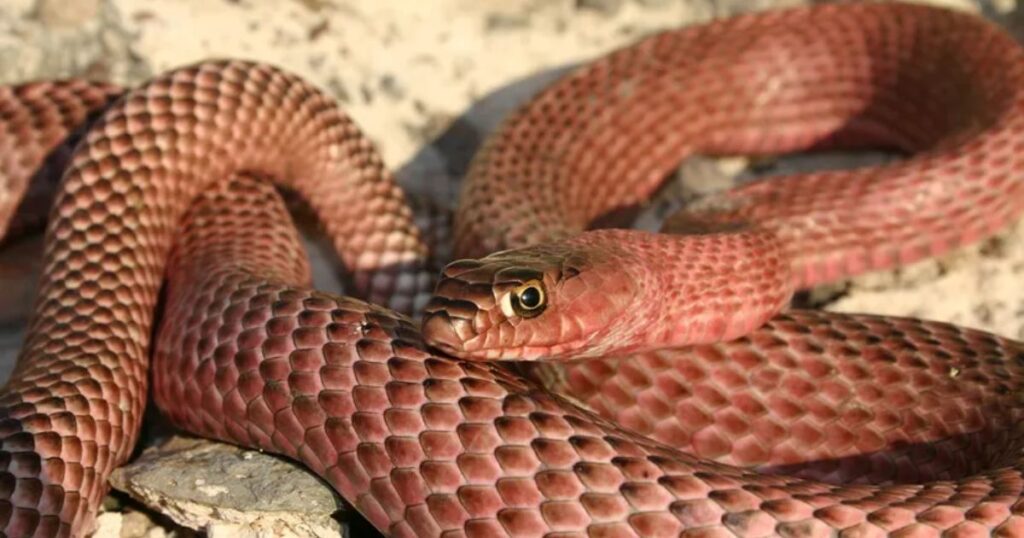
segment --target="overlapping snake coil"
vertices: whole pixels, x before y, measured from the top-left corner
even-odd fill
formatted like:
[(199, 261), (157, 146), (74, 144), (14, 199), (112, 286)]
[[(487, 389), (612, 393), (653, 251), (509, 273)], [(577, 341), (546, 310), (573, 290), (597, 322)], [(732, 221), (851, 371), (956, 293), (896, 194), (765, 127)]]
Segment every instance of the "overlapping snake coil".
[[(479, 258), (447, 266), (420, 327), (386, 307), (408, 311), (432, 286), (426, 249), (401, 192), (370, 143), (329, 99), (301, 79), (269, 65), (215, 60), (172, 71), (128, 92), (80, 81), (29, 84), (0, 90), (0, 172), (6, 192), (0, 210), (10, 216), (31, 177), (67, 167), (50, 216), (39, 299), (18, 365), (0, 398), (0, 526), (6, 536), (76, 536), (90, 531), (111, 470), (126, 461), (135, 443), (149, 379), (160, 410), (188, 432), (288, 455), (323, 477), (381, 531), (394, 536), (939, 536), (1024, 535), (1022, 393), (1024, 345), (985, 333), (927, 321), (782, 310), (793, 288), (934, 255), (992, 233), (1018, 216), (1024, 157), (1024, 55), (1013, 39), (979, 17), (905, 4), (842, 4), (747, 15), (652, 36), (593, 62), (548, 89), (505, 123), (476, 157), (456, 214), (456, 253)], [(695, 153), (771, 154), (805, 149), (876, 146), (900, 148), (909, 158), (885, 166), (787, 177), (733, 190), (667, 222), (666, 234), (616, 230), (584, 231), (597, 217), (639, 204), (680, 160)], [(273, 183), (291, 188), (309, 201), (350, 272), (353, 292), (385, 307), (310, 290), (307, 261)], [(165, 299), (154, 347), (149, 340), (165, 275)], [(65, 137), (85, 133), (70, 158)], [(491, 357), (531, 359), (516, 368)]]

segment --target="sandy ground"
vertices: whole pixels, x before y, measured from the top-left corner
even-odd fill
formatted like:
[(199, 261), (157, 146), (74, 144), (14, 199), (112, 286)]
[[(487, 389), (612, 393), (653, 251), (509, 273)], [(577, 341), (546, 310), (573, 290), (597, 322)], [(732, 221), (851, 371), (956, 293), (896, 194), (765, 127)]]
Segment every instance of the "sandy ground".
[[(386, 159), (408, 185), (449, 203), (454, 201), (454, 185), (468, 155), (505, 112), (551, 77), (530, 77), (592, 57), (651, 32), (743, 10), (797, 4), (798, 0), (691, 0), (509, 0), (505, 2), (468, 0), (212, 0), (5, 0), (0, 3), (0, 82), (83, 75), (131, 85), (161, 70), (212, 57), (238, 57), (275, 63), (305, 76), (334, 95), (377, 144)], [(899, 271), (865, 277), (838, 288), (840, 296), (827, 307), (838, 310), (907, 315), (950, 321), (1024, 339), (1024, 244), (1019, 226), (981, 245)], [(21, 317), (29, 303), (30, 287), (24, 282), (35, 270), (33, 245), (27, 244), (6, 253), (0, 263), (0, 283), (11, 306), (2, 317), (9, 330), (0, 331), (0, 354), (10, 360), (19, 345)], [(1021, 19), (1011, 0), (976, 4), (964, 0), (945, 3), (982, 13), (1016, 30)], [(725, 170), (736, 168), (736, 161), (728, 161)]]

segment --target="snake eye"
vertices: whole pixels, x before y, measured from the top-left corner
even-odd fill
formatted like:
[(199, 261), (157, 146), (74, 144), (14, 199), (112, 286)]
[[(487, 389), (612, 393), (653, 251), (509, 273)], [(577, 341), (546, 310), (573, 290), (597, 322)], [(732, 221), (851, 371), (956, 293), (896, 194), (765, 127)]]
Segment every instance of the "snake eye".
[(539, 280), (530, 280), (514, 289), (509, 295), (512, 310), (518, 315), (524, 318), (530, 318), (538, 315), (543, 311), (546, 304), (546, 296), (543, 285)]

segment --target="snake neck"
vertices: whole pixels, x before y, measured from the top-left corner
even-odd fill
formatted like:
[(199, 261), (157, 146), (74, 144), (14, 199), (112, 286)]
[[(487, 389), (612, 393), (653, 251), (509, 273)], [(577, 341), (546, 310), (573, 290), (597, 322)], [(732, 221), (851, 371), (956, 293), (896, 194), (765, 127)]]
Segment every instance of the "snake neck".
[(594, 333), (587, 346), (591, 355), (614, 354), (702, 344), (732, 339), (747, 333), (777, 314), (788, 303), (793, 291), (790, 263), (784, 255), (777, 237), (766, 230), (738, 228), (734, 230), (694, 235), (680, 235), (632, 230), (598, 230), (586, 232), (567, 242), (575, 248), (607, 251), (607, 258), (586, 270), (604, 273), (604, 280), (623, 278), (636, 280), (635, 296), (619, 318), (609, 322), (605, 329)]

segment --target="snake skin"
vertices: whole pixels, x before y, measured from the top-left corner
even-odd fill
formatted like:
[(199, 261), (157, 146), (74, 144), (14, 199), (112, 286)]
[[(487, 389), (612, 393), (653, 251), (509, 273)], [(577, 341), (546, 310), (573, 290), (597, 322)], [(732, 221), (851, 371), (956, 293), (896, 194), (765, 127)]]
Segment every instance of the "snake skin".
[[(791, 290), (938, 255), (986, 236), (1007, 225), (1024, 210), (1024, 149), (1018, 135), (1024, 128), (1024, 50), (1006, 33), (980, 17), (918, 5), (865, 3), (828, 5), (742, 16), (654, 36), (615, 52), (567, 76), (518, 111), (485, 144), (471, 166), (455, 215), (454, 255), (471, 258), (502, 250), (479, 261), (463, 260), (446, 268), (423, 323), (427, 339), (445, 352), (464, 358), (567, 359), (715, 342), (748, 332), (784, 307)], [(596, 220), (623, 213), (650, 197), (680, 160), (695, 154), (759, 154), (886, 145), (909, 153), (906, 159), (889, 165), (778, 177), (729, 190), (668, 219), (665, 234), (636, 230), (586, 230)], [(537, 280), (547, 288), (547, 305), (542, 315), (526, 319), (507, 315), (498, 304), (507, 290)], [(763, 245), (765, 232), (781, 240), (781, 249)], [(749, 268), (750, 254), (762, 262)]]
[[(649, 488), (643, 498), (664, 500), (663, 529), (630, 529), (637, 534), (866, 536), (1021, 535), (1020, 435), (1020, 344), (1002, 341), (983, 353), (979, 335), (916, 321), (802, 312), (782, 314), (747, 336), (719, 345), (652, 351), (731, 338), (732, 329), (777, 313), (792, 287), (802, 287), (936, 255), (990, 234), (1019, 216), (1024, 158), (1018, 151), (1024, 111), (1024, 52), (1009, 35), (977, 17), (923, 6), (867, 3), (823, 6), (748, 15), (651, 37), (585, 66), (533, 99), (490, 138), (472, 165), (455, 216), (455, 254), (472, 258), (449, 264), (427, 308), (422, 330), (429, 344), (464, 359), (525, 358), (516, 371), (607, 419), (705, 462), (723, 463), (751, 474), (729, 483), (742, 490), (752, 521), (729, 511), (712, 485), (696, 519), (670, 488)], [(593, 222), (628, 212), (656, 190), (680, 160), (694, 154), (755, 154), (876, 146), (908, 152), (908, 158), (890, 165), (780, 177), (731, 190), (667, 219), (665, 232), (586, 230)], [(543, 290), (544, 308), (528, 315), (511, 307), (508, 295), (533, 281)], [(761, 266), (744, 267), (746, 246), (768, 230), (781, 240), (781, 253), (764, 247)], [(959, 503), (966, 483), (998, 517), (976, 519), (975, 505)], [(776, 500), (807, 510), (799, 516), (765, 513), (765, 506)], [(767, 494), (755, 472), (793, 480)], [(554, 362), (638, 351), (640, 356)], [(850, 514), (850, 520), (831, 520), (832, 510)], [(593, 492), (583, 478), (578, 500)], [(570, 530), (599, 531), (592, 521)], [(886, 500), (863, 505), (862, 494)], [(805, 526), (789, 527), (791, 516)]]
[(854, 3), (762, 12), (658, 34), (614, 52), (570, 74), (524, 106), (485, 142), (472, 164), (455, 215), (455, 256), (476, 258), (501, 250), (573, 238), (597, 219), (625, 212), (644, 203), (683, 158), (693, 155), (767, 155), (815, 149), (889, 147), (910, 153), (910, 158), (884, 166), (779, 177), (730, 190), (686, 215), (687, 220), (708, 223), (752, 222), (779, 235), (793, 264), (796, 283), (800, 288), (935, 255), (986, 236), (1010, 222), (1022, 210), (1024, 144), (1018, 135), (1024, 127), (1024, 50), (1002, 29), (976, 16), (914, 4)]
[(81, 80), (31, 83), (0, 88), (0, 216), (0, 235), (6, 239), (17, 236), (42, 223), (37, 212), (29, 215), (15, 213), (20, 204), (32, 204), (36, 207), (47, 207), (51, 205), (56, 182), (60, 177), (71, 155), (71, 150), (97, 115), (123, 91), (112, 85)]
[[(762, 442), (796, 446), (839, 430), (819, 415), (842, 409), (864, 410), (837, 418), (857, 439), (851, 452), (840, 438), (811, 457), (850, 459), (876, 484), (830, 484), (837, 463), (814, 462), (789, 474), (771, 474), (734, 464), (793, 465), (785, 450), (748, 458), (746, 438), (724, 412), (715, 433), (736, 447), (731, 451), (688, 442), (717, 462), (624, 429), (502, 363), (465, 361), (436, 354), (410, 320), (381, 306), (311, 291), (304, 254), (270, 179), (301, 193), (324, 223), (361, 296), (411, 311), (432, 279), (422, 271), (426, 253), (403, 197), (372, 146), (327, 98), (294, 76), (264, 64), (208, 62), (166, 73), (116, 101), (90, 129), (72, 157), (48, 224), (46, 262), (37, 308), (16, 372), (0, 397), (0, 527), (7, 536), (83, 535), (89, 531), (110, 470), (126, 460), (134, 444), (145, 399), (149, 344), (162, 276), (168, 274), (166, 308), (153, 355), (154, 399), (175, 423), (197, 434), (262, 448), (297, 459), (324, 478), (382, 531), (395, 536), (767, 536), (915, 536), (1024, 535), (1024, 472), (1019, 429), (1022, 344), (937, 322), (792, 312), (731, 343), (698, 348), (688, 357), (762, 373), (749, 378), (720, 369), (702, 384), (696, 372), (684, 383), (658, 387), (682, 401), (723, 411), (732, 405), (778, 424)], [(694, 120), (639, 101), (669, 95), (645, 92), (634, 70), (663, 77), (694, 67), (703, 93), (688, 95), (719, 129), (711, 139), (739, 144), (700, 146), (768, 152), (769, 121), (784, 132), (774, 149), (864, 142), (868, 133), (919, 155), (863, 178), (821, 173), (801, 186), (869, 193), (862, 203), (911, 195), (915, 220), (901, 229), (878, 215), (906, 216), (908, 208), (881, 205), (871, 233), (933, 237), (926, 253), (971, 239), (1012, 218), (1019, 159), (1011, 134), (1020, 130), (1020, 50), (992, 26), (947, 11), (907, 6), (850, 5), (749, 16), (654, 37), (596, 63), (545, 94), (502, 131), (544, 135), (510, 140), (554, 151), (530, 165), (503, 134), (487, 145), (466, 191), (491, 181), (490, 209), (502, 209), (509, 220), (461, 219), (456, 244), (464, 253), (490, 222), (517, 241), (562, 240), (576, 232), (556, 219), (571, 217), (577, 227), (606, 210), (597, 205), (653, 181), (681, 152), (673, 130)], [(916, 240), (857, 261), (836, 257), (852, 236), (838, 235), (827, 254), (798, 275), (837, 276), (840, 267), (868, 268), (921, 254)], [(539, 132), (530, 120), (538, 109), (565, 102), (615, 128), (575, 130), (571, 121), (551, 121)], [(508, 197), (507, 174), (517, 162), (528, 170), (515, 183), (558, 214), (533, 215)], [(773, 197), (795, 212), (832, 198), (755, 186), (736, 195)], [(658, 62), (659, 54), (691, 41), (721, 62), (692, 66)], [(591, 207), (558, 206), (582, 188), (578, 182), (531, 184), (532, 178), (565, 179), (561, 165), (599, 181), (585, 198)], [(114, 91), (95, 86), (93, 100), (75, 99), (57, 115), (35, 100), (51, 120), (77, 109), (82, 120), (107, 104)], [(637, 121), (587, 112), (586, 104), (617, 95)], [(745, 104), (741, 87), (765, 83), (774, 68), (792, 76)], [(960, 73), (938, 89), (928, 83), (940, 63)], [(739, 32), (768, 36), (751, 49), (723, 37)], [(817, 48), (831, 50), (847, 63), (793, 56)], [(743, 116), (710, 105), (717, 96), (733, 96)], [(833, 66), (875, 66), (872, 79)], [(653, 87), (680, 92), (682, 82), (656, 78)], [(799, 30), (794, 42), (769, 39), (779, 29)], [(878, 64), (862, 61), (878, 49), (897, 51)], [(0, 141), (10, 146), (26, 134), (6, 127)], [(559, 140), (578, 142), (579, 153), (557, 153)], [(705, 85), (717, 73), (737, 91)], [(606, 148), (619, 165), (599, 160), (594, 148)], [(748, 64), (726, 53), (737, 47), (750, 53)], [(873, 113), (846, 124), (868, 102)], [(899, 108), (904, 91), (919, 109)], [(53, 124), (59, 139), (75, 122)], [(948, 211), (945, 225), (927, 211)], [(776, 393), (782, 404), (756, 405)], [(37, 163), (59, 141), (35, 152)], [(774, 375), (783, 391), (766, 392)], [(823, 77), (816, 81), (799, 78), (805, 70)]]
[[(935, 322), (814, 312), (792, 313), (733, 343), (701, 348), (697, 353), (715, 374), (693, 373), (701, 364), (679, 365), (695, 382), (676, 386), (674, 396), (688, 403), (774, 421), (762, 439), (783, 445), (774, 463), (786, 463), (790, 448), (800, 449), (827, 435), (839, 449), (854, 444), (852, 465), (871, 469), (861, 477), (890, 485), (838, 485), (793, 474), (766, 474), (697, 457), (629, 432), (495, 362), (467, 362), (432, 354), (411, 321), (374, 305), (310, 290), (302, 246), (276, 193), (265, 183), (242, 179), (200, 197), (183, 227), (172, 261), (166, 317), (154, 358), (155, 401), (177, 425), (201, 435), (294, 457), (326, 480), (380, 530), (391, 536), (835, 536), (939, 536), (1019, 535), (1024, 529), (1019, 500), (1024, 492), (1024, 434), (1020, 396), (1024, 374), (1024, 345), (984, 333)], [(735, 439), (739, 461), (757, 446), (730, 429), (736, 420), (708, 418)], [(823, 478), (850, 463), (839, 461), (802, 469)], [(755, 371), (750, 380), (718, 373), (730, 369)], [(832, 423), (817, 415), (844, 410)], [(857, 433), (833, 433), (844, 424)], [(761, 390), (769, 401), (757, 411)], [(760, 439), (764, 428), (754, 425), (752, 435)]]
[[(128, 459), (136, 439), (146, 395), (150, 336), (166, 261), (180, 220), (197, 194), (240, 171), (263, 173), (302, 195), (322, 219), (351, 275), (352, 288), (373, 301), (410, 311), (418, 295), (428, 293), (432, 278), (422, 271), (425, 250), (402, 194), (373, 147), (325, 95), (296, 77), (266, 65), (217, 60), (170, 72), (119, 98), (91, 128), (70, 160), (47, 229), (45, 263), (36, 307), (19, 361), (0, 398), (0, 528), (9, 536), (80, 535), (90, 529), (111, 470)], [(53, 140), (71, 116), (101, 106), (109, 91), (81, 89), (71, 93), (62, 85), (31, 86), (20, 92), (33, 98), (9, 104), (12, 110), (41, 110), (37, 120), (17, 121), (4, 132), (9, 147), (37, 123), (46, 127), (40, 140)], [(59, 96), (48, 109), (43, 95)]]

